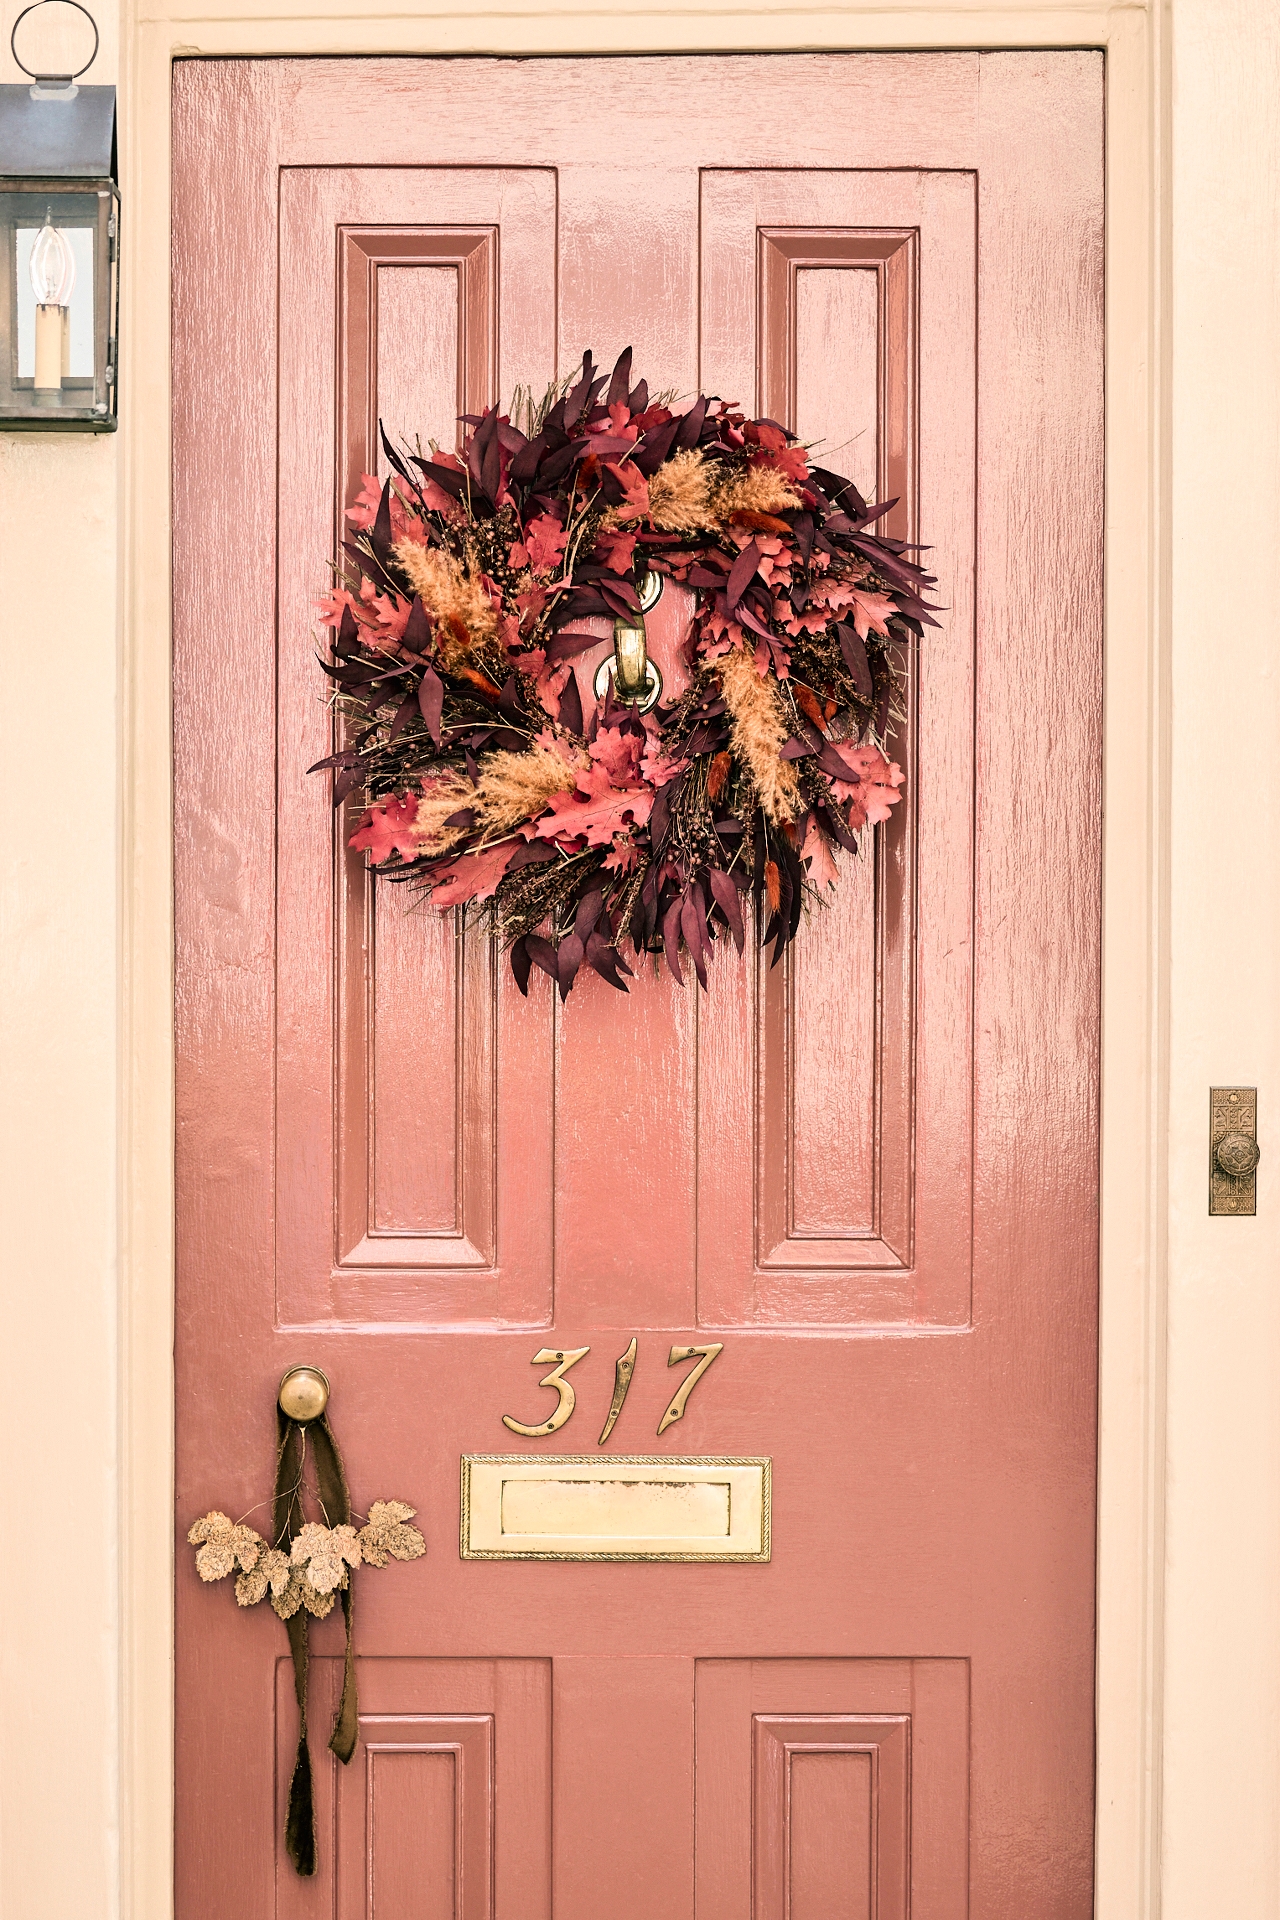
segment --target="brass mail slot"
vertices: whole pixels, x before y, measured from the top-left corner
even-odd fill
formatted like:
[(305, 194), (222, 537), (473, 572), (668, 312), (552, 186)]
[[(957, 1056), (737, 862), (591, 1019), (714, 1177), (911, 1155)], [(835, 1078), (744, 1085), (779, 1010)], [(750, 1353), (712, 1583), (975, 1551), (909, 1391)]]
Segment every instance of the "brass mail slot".
[(468, 1559), (767, 1562), (770, 1558), (771, 1461), (767, 1458), (715, 1458), (464, 1455), (461, 1462), (461, 1558)]

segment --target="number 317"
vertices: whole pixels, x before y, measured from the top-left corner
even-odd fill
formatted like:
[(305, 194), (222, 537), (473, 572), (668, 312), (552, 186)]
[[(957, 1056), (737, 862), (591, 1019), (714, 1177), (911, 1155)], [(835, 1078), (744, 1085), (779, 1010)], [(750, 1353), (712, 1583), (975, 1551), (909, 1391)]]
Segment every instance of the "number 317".
[[(526, 1437), (544, 1437), (564, 1428), (576, 1406), (575, 1388), (565, 1375), (590, 1351), (589, 1345), (576, 1349), (540, 1349), (532, 1358), (531, 1365), (555, 1364), (539, 1384), (557, 1391), (558, 1405), (549, 1418), (538, 1424), (524, 1424), (509, 1414), (502, 1415), (503, 1424), (511, 1431)], [(696, 1363), (680, 1383), (668, 1405), (656, 1432), (660, 1435), (683, 1417), (692, 1391), (723, 1349), (723, 1343), (714, 1342), (701, 1345), (671, 1346), (668, 1367), (693, 1359)], [(638, 1340), (633, 1336), (627, 1351), (616, 1360), (614, 1394), (598, 1444), (605, 1445), (622, 1410), (635, 1371)]]

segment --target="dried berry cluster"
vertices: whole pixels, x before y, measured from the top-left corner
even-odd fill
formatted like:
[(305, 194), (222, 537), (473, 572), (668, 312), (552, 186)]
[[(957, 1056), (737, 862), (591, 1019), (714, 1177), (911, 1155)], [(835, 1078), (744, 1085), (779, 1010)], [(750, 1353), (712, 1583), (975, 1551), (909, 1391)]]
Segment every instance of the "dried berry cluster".
[[(495, 409), (468, 420), (463, 453), (401, 456), (382, 438), (394, 474), (383, 487), (367, 476), (336, 585), (320, 604), (332, 637), (331, 677), (344, 736), (332, 757), (335, 805), (357, 791), (369, 804), (351, 840), (386, 878), (420, 884), (437, 908), (480, 902), (505, 939), (521, 990), (537, 965), (567, 994), (583, 964), (625, 991), (624, 942), (636, 953), (661, 949), (678, 980), (685, 950), (702, 985), (715, 940), (727, 932), (742, 950), (748, 908), (777, 958), (798, 929), (805, 898), (836, 882), (835, 847), (857, 851), (859, 831), (889, 817), (904, 777), (885, 751), (900, 697), (896, 655), (933, 622), (924, 597), (935, 583), (895, 540), (871, 530), (893, 502), (869, 508), (849, 481), (812, 464), (791, 433), (702, 396), (681, 414), (632, 385), (629, 349), (605, 381), (586, 354), (579, 379), (526, 412), (527, 433)], [(650, 572), (697, 595), (685, 650), (687, 685), (648, 713), (613, 697), (585, 701), (572, 663), (601, 639), (576, 624), (595, 615), (635, 620)]]

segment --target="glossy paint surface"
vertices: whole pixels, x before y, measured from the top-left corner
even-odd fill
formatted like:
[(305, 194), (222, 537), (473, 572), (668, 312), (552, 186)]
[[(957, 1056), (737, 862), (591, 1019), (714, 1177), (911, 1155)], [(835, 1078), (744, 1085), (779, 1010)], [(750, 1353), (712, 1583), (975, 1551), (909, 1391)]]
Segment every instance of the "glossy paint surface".
[[(297, 1360), (324, 1366), (357, 1507), (397, 1494), (419, 1506), (430, 1558), (360, 1579), (363, 1744), (346, 1770), (316, 1746), (321, 1875), (297, 1884), (276, 1845), (293, 1714), (280, 1625), (178, 1567), (178, 1895), (181, 1920), (231, 1913), (428, 1915), (714, 1917), (1086, 1915), (1091, 1901), (1101, 520), (1101, 58), (1087, 53), (507, 62), (192, 63), (177, 70), (175, 205), (175, 659), (179, 1006), (179, 1526), (213, 1504), (244, 1512), (269, 1490), (275, 1380)], [(479, 940), (370, 886), (305, 766), (327, 750), (310, 612), (353, 476), (374, 466), (373, 422), (451, 441), (453, 413), (544, 382), (587, 343), (606, 361), (628, 342), (654, 386), (719, 391), (829, 441), (832, 460), (900, 498), (895, 531), (930, 540), (948, 614), (912, 666), (910, 712), (898, 744), (911, 796), (775, 973), (723, 956), (706, 1000), (646, 975), (624, 1001), (592, 979), (560, 1010), (539, 978), (527, 1004)], [(459, 1454), (508, 1449), (500, 1415), (545, 1418), (534, 1351), (585, 1346), (572, 1421), (529, 1453), (595, 1452), (619, 1356), (637, 1334), (636, 1371), (611, 1451), (773, 1457), (773, 1558), (767, 1566), (462, 1562), (457, 1556)], [(675, 1384), (671, 1346), (724, 1342), (679, 1425), (655, 1437)], [(675, 670), (682, 599), (670, 592), (650, 621), (663, 672)], [(318, 1729), (340, 1642), (329, 1624), (314, 1633)]]

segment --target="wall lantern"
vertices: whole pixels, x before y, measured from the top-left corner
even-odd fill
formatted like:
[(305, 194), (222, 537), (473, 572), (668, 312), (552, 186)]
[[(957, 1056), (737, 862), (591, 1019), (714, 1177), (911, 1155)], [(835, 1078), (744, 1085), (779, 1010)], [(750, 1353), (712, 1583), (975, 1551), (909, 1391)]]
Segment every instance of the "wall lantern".
[(93, 20), (75, 0), (38, 0), (17, 18), (10, 41), (15, 59), (33, 85), (0, 85), (0, 430), (102, 432), (117, 427), (117, 370), (119, 197), (117, 185), (115, 87), (75, 84), (97, 53), (97, 28), (90, 58), (75, 74), (34, 72), (18, 55), (18, 29), (27, 16), (48, 3), (71, 7)]

